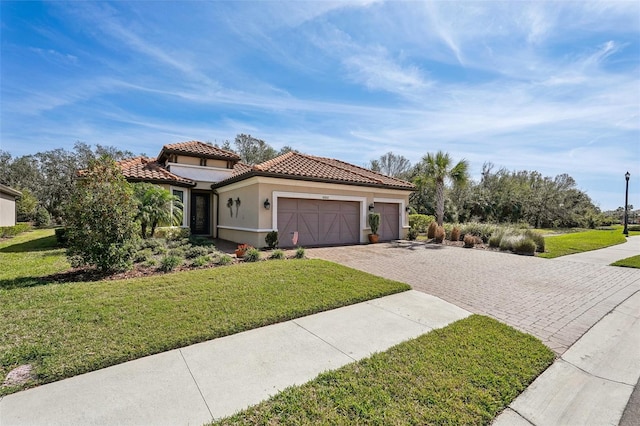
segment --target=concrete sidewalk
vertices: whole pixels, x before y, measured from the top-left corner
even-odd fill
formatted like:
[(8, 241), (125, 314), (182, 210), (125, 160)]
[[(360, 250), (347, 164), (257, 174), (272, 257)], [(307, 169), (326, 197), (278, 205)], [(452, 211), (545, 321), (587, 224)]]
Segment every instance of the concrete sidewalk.
[(200, 424), (228, 415), (261, 401), (289, 386), (305, 383), (324, 371), (335, 369), (468, 316), (468, 312), (436, 297), (415, 291), (409, 291), (253, 330), (136, 360), (10, 395), (0, 399), (0, 425), (175, 425)]
[(619, 260), (634, 256), (640, 255), (640, 236), (627, 237), (627, 242), (601, 249), (584, 252), (571, 255), (563, 256), (553, 259), (555, 261), (562, 261), (587, 263), (594, 265), (609, 265)]
[(640, 293), (636, 293), (612, 311), (586, 333), (549, 368), (541, 375), (495, 419), (493, 426), (504, 426), (583, 425), (618, 425), (631, 395), (640, 376)]

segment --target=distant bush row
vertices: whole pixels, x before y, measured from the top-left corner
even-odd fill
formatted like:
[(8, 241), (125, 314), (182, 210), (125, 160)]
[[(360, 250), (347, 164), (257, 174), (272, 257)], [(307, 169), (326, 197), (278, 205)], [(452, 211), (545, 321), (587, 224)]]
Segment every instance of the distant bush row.
[(19, 234), (30, 230), (32, 226), (28, 223), (19, 223), (13, 226), (8, 226), (0, 227), (0, 238), (8, 238), (13, 237)]

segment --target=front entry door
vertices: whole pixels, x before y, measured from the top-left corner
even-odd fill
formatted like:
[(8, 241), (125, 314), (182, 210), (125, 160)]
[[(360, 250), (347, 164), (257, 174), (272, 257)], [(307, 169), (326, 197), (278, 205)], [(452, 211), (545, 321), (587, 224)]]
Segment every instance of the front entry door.
[(191, 200), (191, 221), (190, 225), (191, 233), (195, 235), (210, 235), (210, 194), (206, 193), (199, 193), (192, 193)]

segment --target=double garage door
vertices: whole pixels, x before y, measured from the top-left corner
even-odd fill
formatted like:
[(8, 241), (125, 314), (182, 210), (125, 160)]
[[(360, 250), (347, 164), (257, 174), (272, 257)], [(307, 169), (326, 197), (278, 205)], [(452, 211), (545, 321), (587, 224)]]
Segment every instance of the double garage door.
[[(280, 247), (290, 247), (295, 245), (310, 246), (349, 244), (359, 244), (361, 231), (360, 222), (360, 203), (348, 201), (320, 200), (285, 198), (278, 198), (277, 224)], [(379, 233), (381, 241), (399, 239), (399, 213), (398, 204), (390, 203), (375, 203), (374, 212), (381, 213), (381, 223)], [(297, 243), (293, 243), (293, 237), (297, 231)]]
[[(284, 198), (278, 198), (277, 222), (280, 247), (290, 247), (295, 245), (306, 246), (349, 244), (360, 244), (360, 206), (359, 202)], [(298, 237), (297, 244), (292, 243), (295, 231)]]

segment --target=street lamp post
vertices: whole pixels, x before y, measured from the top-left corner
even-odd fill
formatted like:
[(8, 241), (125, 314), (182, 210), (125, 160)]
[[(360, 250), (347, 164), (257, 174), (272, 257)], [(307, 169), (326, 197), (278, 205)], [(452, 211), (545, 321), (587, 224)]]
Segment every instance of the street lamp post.
[(628, 188), (630, 176), (630, 174), (628, 171), (625, 173), (626, 187), (625, 192), (624, 221), (624, 225), (623, 234), (628, 237)]

